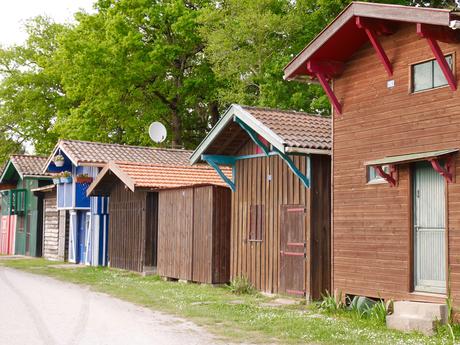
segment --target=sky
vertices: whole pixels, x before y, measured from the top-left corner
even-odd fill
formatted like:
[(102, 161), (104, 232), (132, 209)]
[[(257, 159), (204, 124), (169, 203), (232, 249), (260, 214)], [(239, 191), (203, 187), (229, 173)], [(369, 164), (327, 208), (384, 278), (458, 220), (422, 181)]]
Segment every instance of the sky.
[(55, 21), (60, 23), (72, 21), (74, 13), (81, 9), (91, 12), (93, 3), (97, 0), (0, 0), (0, 45), (4, 46), (23, 43), (26, 38), (24, 28), (24, 23), (29, 19), (39, 15), (45, 15), (54, 19)]

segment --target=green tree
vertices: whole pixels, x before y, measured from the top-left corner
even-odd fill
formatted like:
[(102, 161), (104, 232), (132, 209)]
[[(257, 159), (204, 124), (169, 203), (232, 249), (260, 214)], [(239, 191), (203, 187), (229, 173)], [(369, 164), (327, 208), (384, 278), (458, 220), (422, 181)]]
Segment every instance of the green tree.
[(165, 123), (171, 130), (171, 144), (193, 148), (203, 137), (210, 121), (215, 121), (220, 113), (215, 95), (216, 83), (213, 72), (203, 52), (204, 44), (198, 32), (199, 23), (197, 19), (204, 2), (175, 0), (167, 1), (143, 0), (102, 0), (97, 3), (98, 14), (77, 14), (78, 24), (61, 39), (55, 62), (62, 68), (62, 84), (69, 102), (73, 104), (68, 113), (59, 114), (55, 129), (57, 133), (70, 137), (136, 144), (150, 143), (147, 133), (148, 124), (155, 120)]
[(203, 24), (201, 32), (206, 42), (206, 53), (211, 62), (215, 73), (221, 84), (226, 85), (219, 89), (219, 101), (223, 104), (238, 103), (253, 105), (299, 109), (322, 112), (326, 111), (328, 107), (327, 102), (320, 88), (315, 85), (307, 86), (297, 83), (290, 83), (283, 80), (282, 76), (283, 68), (300, 48), (310, 39), (301, 32), (301, 28), (308, 27), (309, 23), (308, 18), (303, 18), (303, 23), (299, 24), (300, 13), (296, 13), (302, 5), (300, 1), (294, 2), (286, 0), (225, 0), (216, 2), (200, 17)]
[(53, 23), (48, 19), (43, 17), (39, 17), (27, 23), (26, 27), (29, 37), (23, 46), (14, 46), (0, 49), (0, 131), (3, 135), (0, 140), (14, 141), (20, 145), (6, 145), (2, 150), (9, 148), (15, 152), (23, 143), (33, 144), (39, 153), (47, 152), (55, 143), (57, 137), (50, 131), (56, 119), (56, 114), (65, 102), (63, 91), (59, 82), (59, 74), (53, 67), (51, 61), (57, 46), (57, 37), (64, 31), (65, 27), (61, 25)]

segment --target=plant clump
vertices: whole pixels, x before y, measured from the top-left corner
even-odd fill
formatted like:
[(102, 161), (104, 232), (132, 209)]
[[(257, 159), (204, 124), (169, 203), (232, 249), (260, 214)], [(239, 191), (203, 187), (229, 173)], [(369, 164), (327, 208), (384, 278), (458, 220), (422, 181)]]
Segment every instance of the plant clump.
[(243, 276), (241, 276), (233, 279), (230, 283), (229, 288), (232, 293), (240, 295), (245, 295), (243, 294), (249, 295), (254, 294), (256, 291), (254, 287), (250, 282), (247, 277)]

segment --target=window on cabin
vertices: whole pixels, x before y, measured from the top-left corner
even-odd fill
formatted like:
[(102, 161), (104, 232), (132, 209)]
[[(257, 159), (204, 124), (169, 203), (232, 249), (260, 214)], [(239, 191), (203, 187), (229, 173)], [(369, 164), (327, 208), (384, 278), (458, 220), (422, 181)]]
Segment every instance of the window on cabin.
[[(367, 169), (367, 183), (373, 184), (374, 183), (385, 183), (386, 181), (378, 174), (376, 169), (374, 167), (370, 166), (368, 166)], [(390, 170), (388, 165), (384, 165), (383, 167), (382, 165), (383, 170), (385, 173), (389, 173)]]
[(263, 241), (264, 221), (264, 205), (251, 205), (250, 210), (250, 222), (249, 235), (248, 237), (249, 241)]
[[(415, 92), (432, 89), (447, 85), (447, 81), (436, 59), (431, 60), (420, 63), (415, 64), (411, 66), (412, 86), (412, 92)], [(447, 55), (446, 60), (448, 63), (450, 68), (452, 69), (453, 61), (452, 55)]]

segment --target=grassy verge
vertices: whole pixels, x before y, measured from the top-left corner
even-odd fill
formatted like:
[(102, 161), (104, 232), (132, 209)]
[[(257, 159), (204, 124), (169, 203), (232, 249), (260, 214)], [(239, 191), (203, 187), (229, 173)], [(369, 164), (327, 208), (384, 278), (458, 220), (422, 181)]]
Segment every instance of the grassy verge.
[[(381, 323), (375, 321), (356, 318), (351, 313), (342, 311), (334, 314), (321, 313), (315, 306), (306, 306), (299, 303), (294, 305), (275, 307), (265, 306), (273, 299), (259, 294), (245, 295), (236, 295), (227, 288), (193, 284), (186, 284), (163, 281), (156, 276), (144, 277), (124, 271), (112, 269), (87, 267), (83, 268), (53, 268), (54, 263), (40, 259), (23, 259), (11, 260), (1, 259), (0, 264), (6, 266), (48, 276), (69, 282), (90, 286), (93, 290), (111, 295), (152, 309), (169, 313), (189, 319), (218, 335), (236, 341), (249, 340), (256, 343), (306, 344), (392, 344), (424, 344), (433, 345), (454, 343), (448, 329), (442, 328), (436, 336), (428, 337), (415, 333), (406, 334), (389, 330)], [(460, 330), (455, 327), (454, 332), (460, 340)]]

